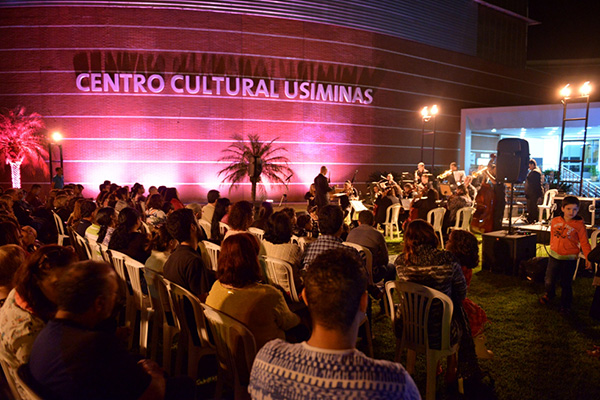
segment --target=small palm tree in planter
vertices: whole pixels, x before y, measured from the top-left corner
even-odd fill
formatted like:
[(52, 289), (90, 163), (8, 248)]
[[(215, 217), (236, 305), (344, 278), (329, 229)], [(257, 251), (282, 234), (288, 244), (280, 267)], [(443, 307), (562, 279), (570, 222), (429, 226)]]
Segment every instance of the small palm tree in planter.
[(278, 138), (268, 141), (261, 141), (258, 134), (249, 134), (246, 139), (241, 135), (237, 134), (233, 136), (234, 142), (223, 151), (224, 155), (219, 161), (228, 161), (230, 164), (219, 172), (219, 176), (224, 175), (224, 180), (231, 183), (230, 191), (233, 186), (242, 182), (248, 179), (252, 183), (251, 198), (254, 205), (256, 198), (256, 194), (257, 186), (263, 195), (265, 192), (264, 186), (257, 185), (263, 182), (263, 177), (274, 183), (281, 183), (285, 185), (294, 172), (287, 165), (290, 161), (284, 156), (278, 154), (287, 150), (283, 147), (273, 145)]
[(26, 115), (24, 107), (19, 106), (12, 110), (7, 110), (0, 115), (0, 158), (4, 158), (11, 167), (12, 188), (21, 188), (21, 165), (25, 160), (29, 160), (37, 167), (46, 168), (43, 158), (46, 154), (45, 145), (45, 125), (40, 115), (36, 113)]

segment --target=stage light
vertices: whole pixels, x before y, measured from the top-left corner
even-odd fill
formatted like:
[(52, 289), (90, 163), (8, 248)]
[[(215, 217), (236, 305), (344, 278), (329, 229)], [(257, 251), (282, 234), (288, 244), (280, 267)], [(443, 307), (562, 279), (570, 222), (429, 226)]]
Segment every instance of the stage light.
[(568, 84), (562, 88), (560, 92), (561, 96), (564, 98), (569, 98), (571, 94), (571, 91), (570, 84)]
[(421, 114), (423, 118), (428, 118), (429, 116), (428, 108), (427, 106), (425, 107), (421, 110)]
[(587, 81), (581, 86), (580, 90), (580, 94), (583, 96), (589, 96), (590, 92), (591, 94), (591, 89), (592, 89), (589, 81)]
[(433, 116), (437, 114), (439, 110), (438, 109), (437, 105), (433, 105), (431, 109), (431, 113)]
[(52, 133), (51, 137), (53, 142), (56, 143), (60, 142), (63, 138), (62, 134), (60, 132), (56, 131)]

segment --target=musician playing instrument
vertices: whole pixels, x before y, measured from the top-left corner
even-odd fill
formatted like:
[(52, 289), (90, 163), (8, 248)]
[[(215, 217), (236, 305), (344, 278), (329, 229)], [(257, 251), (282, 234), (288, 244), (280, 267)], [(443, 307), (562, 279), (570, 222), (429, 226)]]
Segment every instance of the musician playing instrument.
[(490, 157), (487, 168), (483, 170), (483, 174), (492, 184), (495, 197), (494, 199), (493, 222), (493, 231), (497, 231), (502, 229), (502, 221), (504, 214), (506, 202), (505, 197), (505, 187), (504, 183), (497, 180), (496, 171), (496, 154), (492, 154)]
[(425, 165), (423, 162), (419, 162), (418, 165), (417, 170), (415, 170), (414, 175), (414, 184), (416, 185), (421, 184), (422, 180), (422, 176), (429, 173), (429, 172), (426, 168), (425, 170)]
[(424, 195), (425, 192), (429, 189), (433, 188), (433, 184), (432, 179), (433, 175), (428, 173), (426, 173), (421, 176), (421, 183), (417, 184), (416, 187), (418, 196), (419, 195)]
[(458, 186), (463, 184), (465, 176), (464, 170), (459, 172), (458, 167), (456, 162), (451, 162), (449, 168), (449, 169), (444, 172), (437, 177), (440, 181), (446, 179), (453, 193)]
[(401, 196), (402, 191), (400, 187), (395, 181), (393, 176), (394, 175), (390, 173), (384, 178), (383, 176), (381, 177), (386, 180), (382, 182), (379, 183), (381, 184), (383, 189), (386, 189), (393, 188), (394, 195), (397, 197)]

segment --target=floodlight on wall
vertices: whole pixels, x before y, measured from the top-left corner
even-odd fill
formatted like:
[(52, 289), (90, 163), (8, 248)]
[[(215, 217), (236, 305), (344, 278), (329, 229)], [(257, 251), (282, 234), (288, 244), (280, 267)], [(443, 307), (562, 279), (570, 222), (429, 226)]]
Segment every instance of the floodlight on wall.
[[(50, 176), (50, 181), (52, 184), (53, 172), (52, 174), (53, 168), (53, 162), (60, 163), (60, 167), (64, 172), (63, 163), (63, 151), (61, 142), (63, 138), (62, 133), (58, 131), (54, 131), (50, 136), (48, 143), (48, 156)], [(58, 147), (59, 151), (59, 160), (53, 160), (53, 146)]]
[(581, 86), (580, 91), (581, 96), (589, 96), (592, 90), (592, 88), (589, 81), (587, 81)]

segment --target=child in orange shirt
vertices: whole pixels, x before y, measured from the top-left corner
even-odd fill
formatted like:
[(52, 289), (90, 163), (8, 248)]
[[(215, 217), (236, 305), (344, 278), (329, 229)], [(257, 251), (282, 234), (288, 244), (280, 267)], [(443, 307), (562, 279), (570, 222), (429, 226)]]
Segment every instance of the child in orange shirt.
[[(540, 303), (547, 304), (556, 296), (555, 289), (558, 280), (562, 289), (561, 298), (561, 312), (569, 313), (571, 307), (573, 294), (571, 286), (579, 255), (580, 249), (586, 257), (591, 250), (583, 218), (577, 215), (579, 208), (579, 199), (574, 196), (566, 196), (562, 201), (561, 208), (563, 215), (553, 218), (551, 222), (551, 234), (549, 260), (545, 278), (545, 284), (546, 294), (540, 298)], [(586, 268), (590, 262), (586, 261)]]

